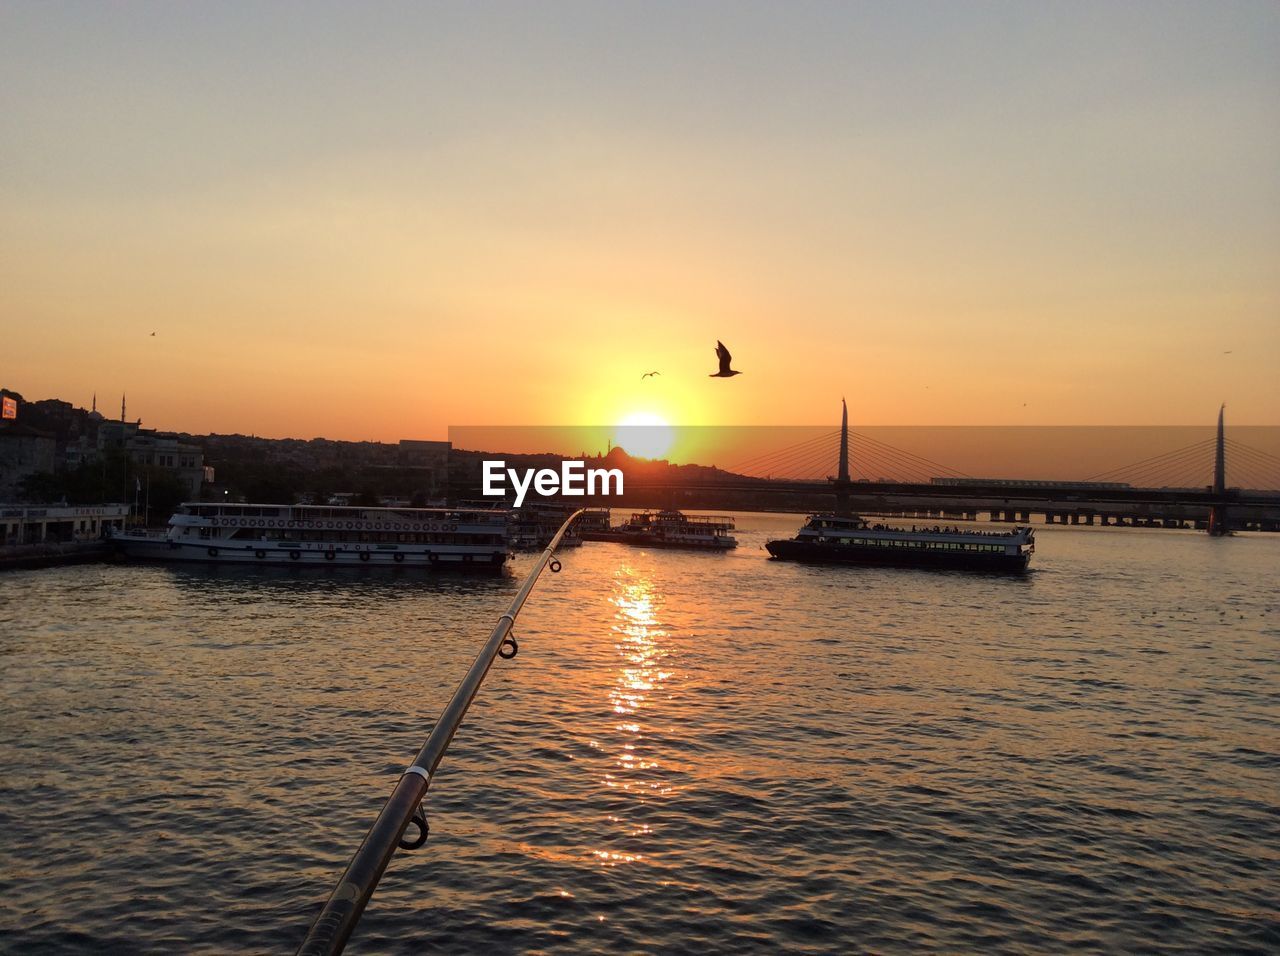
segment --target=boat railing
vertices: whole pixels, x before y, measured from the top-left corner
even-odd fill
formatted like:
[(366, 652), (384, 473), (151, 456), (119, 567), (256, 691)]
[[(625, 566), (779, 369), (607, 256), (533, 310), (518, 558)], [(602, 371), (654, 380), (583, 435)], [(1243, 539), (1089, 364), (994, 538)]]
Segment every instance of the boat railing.
[(951, 526), (928, 526), (904, 528), (881, 524), (868, 524), (855, 527), (836, 524), (817, 524), (809, 523), (801, 530), (810, 530), (822, 532), (843, 533), (854, 530), (866, 531), (878, 534), (913, 535), (930, 535), (992, 539), (1008, 539), (1017, 538), (1028, 533), (1034, 536), (1034, 530), (1027, 527), (1016, 527), (1011, 530), (1003, 530), (989, 531)]
[(675, 520), (667, 522), (659, 522), (658, 526), (677, 531), (684, 529), (701, 533), (713, 531), (731, 531), (736, 530), (734, 522), (729, 519), (720, 519), (707, 518), (700, 520)]
[(721, 528), (732, 531), (735, 527), (734, 519), (728, 516), (706, 515), (688, 515), (681, 513), (653, 512), (637, 513), (632, 516), (632, 522), (654, 525), (679, 527), (689, 525), (696, 526), (701, 529)]
[[(566, 519), (529, 572), (506, 612), (502, 615), (441, 714), (414, 762), (406, 769), (328, 899), (297, 952), (301, 956), (341, 953), (397, 848), (415, 849), (426, 843), (428, 827), (422, 803), (435, 772), (496, 657), (514, 658), (519, 648), (511, 634), (515, 620), (545, 567), (550, 565), (554, 573), (560, 567), (554, 553), (583, 510), (578, 510)], [(403, 835), (412, 823), (417, 829), (417, 837), (406, 842)]]

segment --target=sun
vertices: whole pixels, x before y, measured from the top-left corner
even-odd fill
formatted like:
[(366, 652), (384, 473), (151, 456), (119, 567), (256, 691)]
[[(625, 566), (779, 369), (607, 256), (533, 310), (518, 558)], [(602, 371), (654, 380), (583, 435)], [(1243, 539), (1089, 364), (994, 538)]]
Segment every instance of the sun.
[(670, 448), (674, 439), (674, 431), (672, 426), (660, 416), (649, 412), (638, 412), (627, 415), (615, 427), (613, 439), (615, 445), (622, 447), (630, 455), (652, 459), (662, 457)]

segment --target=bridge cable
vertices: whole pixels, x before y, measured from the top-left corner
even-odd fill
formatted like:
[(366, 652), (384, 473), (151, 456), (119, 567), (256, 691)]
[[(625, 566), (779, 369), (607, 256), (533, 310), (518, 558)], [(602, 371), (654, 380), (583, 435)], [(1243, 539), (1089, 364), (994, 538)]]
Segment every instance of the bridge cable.
[(836, 430), (766, 453), (746, 459), (726, 470), (739, 474), (749, 474), (753, 471), (769, 470), (773, 466), (791, 461), (798, 455), (808, 453), (816, 445), (838, 441), (840, 431)]
[(1212, 447), (1216, 440), (1209, 438), (1169, 452), (1154, 456), (1091, 476), (1083, 480), (1089, 482), (1115, 480), (1122, 480), (1118, 476), (1140, 466), (1150, 463), (1157, 463), (1169, 458), (1188, 452)]
[(1250, 453), (1259, 458), (1268, 461), (1277, 466), (1280, 466), (1280, 456), (1277, 456), (1234, 439), (1227, 437), (1224, 442), (1229, 448), (1238, 452), (1246, 453)]
[(866, 440), (865, 436), (859, 435), (860, 440), (855, 446), (851, 453), (880, 466), (881, 470), (896, 479), (900, 476), (927, 485), (932, 477), (941, 477), (935, 473), (939, 470), (953, 472), (952, 477), (967, 477), (946, 467), (879, 442), (871, 443)]
[(1211, 458), (1206, 457), (1205, 448), (1189, 448), (1176, 455), (1172, 454), (1157, 462), (1150, 463), (1140, 468), (1135, 468), (1126, 474), (1127, 480), (1133, 484), (1145, 484), (1152, 487), (1158, 482), (1167, 486), (1174, 477), (1186, 474), (1189, 467), (1195, 470), (1198, 475), (1212, 474), (1213, 463)]
[(930, 469), (936, 469), (945, 474), (932, 475), (929, 477), (973, 477), (951, 467), (904, 450), (872, 438), (862, 433), (850, 431), (851, 440), (855, 437), (865, 443), (902, 456)]

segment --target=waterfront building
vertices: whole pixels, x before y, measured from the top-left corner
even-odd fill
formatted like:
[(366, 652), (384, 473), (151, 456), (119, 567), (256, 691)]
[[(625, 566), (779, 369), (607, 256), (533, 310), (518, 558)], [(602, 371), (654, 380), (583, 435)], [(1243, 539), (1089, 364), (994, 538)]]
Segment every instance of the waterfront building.
[(122, 532), (130, 507), (125, 504), (62, 506), (0, 504), (0, 544), (5, 546), (86, 542), (101, 539), (106, 532)]
[(15, 497), (24, 479), (34, 474), (54, 471), (57, 454), (57, 443), (54, 435), (16, 421), (4, 421), (0, 426), (0, 497)]
[(183, 486), (186, 498), (194, 500), (199, 498), (202, 484), (213, 480), (212, 469), (204, 465), (202, 449), (197, 445), (182, 441), (175, 435), (141, 428), (140, 424), (120, 421), (104, 421), (98, 426), (97, 443), (99, 454), (111, 449), (123, 452), (136, 466), (168, 472), (176, 477)]

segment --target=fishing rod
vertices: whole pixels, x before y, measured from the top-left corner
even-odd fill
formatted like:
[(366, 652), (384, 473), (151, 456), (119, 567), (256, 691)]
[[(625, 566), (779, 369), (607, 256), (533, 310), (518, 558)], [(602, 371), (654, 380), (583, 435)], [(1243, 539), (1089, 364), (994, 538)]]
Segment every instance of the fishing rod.
[[(518, 653), (518, 645), (511, 633), (514, 622), (544, 568), (550, 564), (553, 573), (560, 571), (560, 562), (553, 556), (563, 537), (585, 509), (575, 511), (561, 526), (527, 576), (506, 612), (502, 615), (442, 713), (413, 763), (406, 769), (296, 953), (300, 956), (323, 956), (341, 953), (397, 848), (417, 849), (427, 841), (428, 827), (422, 803), (434, 773), (497, 655), (508, 660)], [(411, 822), (417, 829), (417, 837), (407, 841), (403, 837)]]

